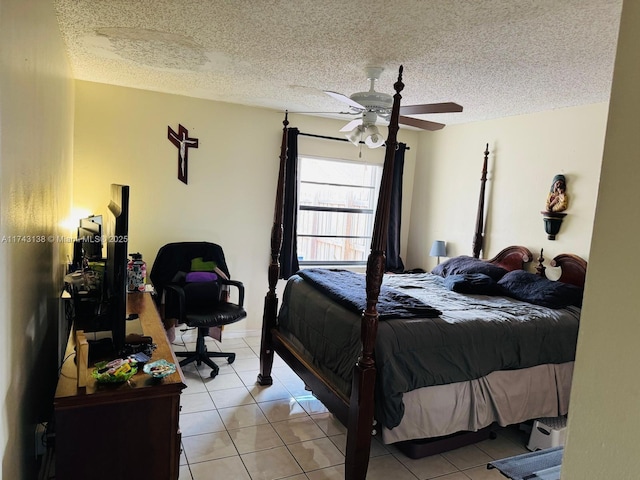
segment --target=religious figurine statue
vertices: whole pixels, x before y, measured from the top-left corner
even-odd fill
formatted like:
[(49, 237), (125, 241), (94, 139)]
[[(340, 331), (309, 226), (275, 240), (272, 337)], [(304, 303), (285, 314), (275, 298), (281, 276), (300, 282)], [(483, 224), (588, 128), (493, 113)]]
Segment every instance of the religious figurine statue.
[(562, 212), (568, 208), (568, 196), (566, 192), (566, 179), (564, 175), (560, 174), (554, 176), (552, 184), (546, 202), (546, 212)]

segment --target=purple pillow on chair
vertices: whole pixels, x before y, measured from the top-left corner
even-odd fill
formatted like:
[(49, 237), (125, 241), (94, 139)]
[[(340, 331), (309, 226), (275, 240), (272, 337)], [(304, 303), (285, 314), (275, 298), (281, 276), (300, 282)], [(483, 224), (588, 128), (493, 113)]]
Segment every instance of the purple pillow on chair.
[(190, 272), (186, 274), (185, 282), (189, 283), (204, 282), (208, 282), (215, 281), (219, 278), (215, 273), (209, 272), (199, 271), (194, 272)]

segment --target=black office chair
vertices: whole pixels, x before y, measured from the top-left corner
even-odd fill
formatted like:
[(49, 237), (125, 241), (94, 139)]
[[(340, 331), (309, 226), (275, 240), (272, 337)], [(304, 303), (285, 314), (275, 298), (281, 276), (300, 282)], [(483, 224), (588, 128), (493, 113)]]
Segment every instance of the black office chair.
[[(179, 322), (198, 329), (196, 350), (189, 352), (174, 352), (179, 357), (187, 357), (180, 361), (181, 367), (196, 361), (198, 366), (204, 363), (212, 369), (210, 375), (213, 379), (218, 373), (219, 368), (210, 358), (215, 357), (225, 357), (231, 364), (235, 359), (235, 352), (209, 352), (204, 341), (211, 328), (234, 323), (246, 317), (246, 312), (243, 307), (244, 299), (244, 287), (242, 282), (231, 280), (222, 248), (217, 244), (206, 242), (175, 242), (161, 247), (152, 266), (150, 278), (157, 292), (156, 301), (161, 302), (164, 294), (164, 318), (177, 318)], [(228, 290), (231, 286), (238, 289), (238, 304), (228, 302)]]

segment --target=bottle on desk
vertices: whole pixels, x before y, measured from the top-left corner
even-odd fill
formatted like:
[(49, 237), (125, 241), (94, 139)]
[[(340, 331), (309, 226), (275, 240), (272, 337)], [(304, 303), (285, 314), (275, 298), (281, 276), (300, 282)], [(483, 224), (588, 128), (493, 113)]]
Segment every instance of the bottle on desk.
[(127, 266), (128, 287), (128, 291), (133, 292), (138, 291), (145, 292), (146, 267), (146, 262), (144, 262), (140, 253), (133, 253), (129, 255), (132, 257)]

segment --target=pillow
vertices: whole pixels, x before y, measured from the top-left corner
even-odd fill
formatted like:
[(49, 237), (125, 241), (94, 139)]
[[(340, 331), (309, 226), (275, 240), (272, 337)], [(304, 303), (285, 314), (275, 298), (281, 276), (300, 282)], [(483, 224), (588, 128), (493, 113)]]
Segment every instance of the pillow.
[(190, 267), (191, 272), (202, 271), (209, 272), (213, 272), (217, 266), (216, 262), (212, 261), (204, 261), (202, 257), (198, 257), (191, 260), (191, 269)]
[(458, 256), (447, 260), (434, 268), (431, 273), (445, 277), (449, 275), (475, 273), (481, 273), (490, 277), (496, 282), (507, 273), (507, 270), (491, 263), (474, 257), (464, 256)]
[(532, 273), (521, 270), (516, 270), (508, 273), (498, 281), (498, 285), (504, 295), (533, 304), (555, 309), (564, 308), (568, 306), (576, 306), (580, 307), (582, 303), (583, 289), (576, 286), (556, 281), (553, 281)]
[(497, 295), (500, 291), (496, 282), (490, 276), (480, 273), (471, 273), (467, 274), (455, 274), (444, 277), (443, 284), (450, 290), (460, 293), (486, 295)]
[(210, 272), (196, 271), (194, 272), (190, 272), (186, 274), (185, 281), (186, 283), (205, 282), (209, 282), (217, 280), (218, 278), (217, 274)]

